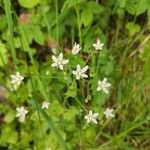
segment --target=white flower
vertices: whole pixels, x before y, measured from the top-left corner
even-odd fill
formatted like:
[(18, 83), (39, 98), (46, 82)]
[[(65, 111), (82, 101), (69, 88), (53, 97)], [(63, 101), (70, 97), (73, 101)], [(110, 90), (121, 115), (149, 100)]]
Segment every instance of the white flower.
[(57, 53), (57, 52), (56, 48), (53, 48), (51, 49), (52, 53), (56, 55)]
[(48, 109), (50, 104), (49, 102), (45, 101), (42, 103), (42, 109)]
[(115, 110), (107, 108), (104, 113), (107, 119), (108, 118), (113, 118), (115, 115), (114, 116), (113, 111)]
[(111, 84), (107, 82), (107, 78), (105, 78), (101, 81), (98, 81), (98, 84), (97, 91), (99, 91), (103, 90), (104, 92), (104, 93), (108, 94), (109, 93), (108, 89), (111, 85)]
[(88, 114), (84, 117), (87, 121), (88, 124), (91, 123), (97, 124), (97, 121), (98, 113), (92, 113), (92, 111), (89, 111), (89, 114)]
[(28, 110), (26, 110), (23, 106), (19, 108), (16, 108), (17, 112), (16, 117), (18, 117), (20, 122), (23, 123), (25, 121), (25, 117), (28, 112)]
[(81, 50), (81, 48), (79, 44), (75, 43), (72, 50), (72, 54), (75, 55)]
[(93, 46), (95, 49), (96, 50), (102, 50), (102, 49), (104, 45), (104, 43), (103, 43), (98, 39), (96, 43), (93, 44)]
[(89, 76), (84, 73), (88, 70), (89, 66), (86, 66), (82, 68), (81, 67), (78, 63), (76, 71), (71, 72), (76, 76), (77, 81), (78, 80), (82, 77), (83, 78), (89, 78), (87, 77)]
[(68, 63), (70, 61), (67, 59), (63, 59), (63, 55), (61, 52), (58, 57), (57, 57), (53, 55), (52, 54), (52, 59), (54, 63), (53, 62), (51, 66), (54, 67), (59, 67), (60, 70), (63, 70), (64, 69), (64, 65)]
[(24, 78), (25, 77), (21, 76), (19, 72), (15, 72), (17, 73), (14, 75), (10, 75), (11, 78), (11, 82), (14, 88), (17, 89), (19, 85), (20, 85)]

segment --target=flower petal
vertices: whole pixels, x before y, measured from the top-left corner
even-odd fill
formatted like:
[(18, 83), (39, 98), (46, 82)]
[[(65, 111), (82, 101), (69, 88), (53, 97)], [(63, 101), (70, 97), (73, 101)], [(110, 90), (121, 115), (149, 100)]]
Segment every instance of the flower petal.
[(68, 59), (64, 60), (62, 62), (63, 66), (64, 65), (70, 62), (69, 61)]
[(104, 93), (108, 94), (109, 92), (107, 88), (103, 88)]
[(56, 63), (51, 64), (52, 67), (57, 67), (59, 65)]
[(75, 75), (77, 75), (77, 71), (73, 71), (71, 72)]
[(52, 59), (54, 62), (58, 62), (58, 58), (56, 56), (52, 55)]
[(83, 73), (87, 71), (89, 67), (90, 66), (86, 66), (80, 71)]
[(88, 78), (88, 75), (84, 74), (80, 75), (84, 78)]
[(77, 66), (77, 72), (80, 72), (81, 70), (81, 68), (79, 64)]
[(63, 59), (63, 53), (60, 53), (58, 57), (58, 58), (61, 62)]
[(62, 70), (64, 69), (63, 65), (59, 65), (59, 69)]

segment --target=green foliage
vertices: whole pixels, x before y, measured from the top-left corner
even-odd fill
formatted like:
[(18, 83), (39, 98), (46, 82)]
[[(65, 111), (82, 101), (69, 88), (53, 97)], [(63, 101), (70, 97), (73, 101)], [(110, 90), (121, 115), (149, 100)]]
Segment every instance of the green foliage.
[(41, 0), (18, 0), (20, 5), (25, 8), (32, 8), (36, 6), (40, 1)]
[(147, 9), (149, 5), (149, 1), (147, 0), (131, 0), (133, 1), (129, 0), (126, 0), (126, 9), (130, 14), (135, 15), (139, 15), (145, 12)]
[[(0, 149), (17, 150), (50, 150), (72, 150), (76, 149), (91, 150), (105, 150), (110, 149), (114, 150), (123, 149), (136, 149), (149, 150), (149, 108), (150, 70), (149, 72), (150, 60), (150, 0), (49, 0), (11, 0), (0, 0), (0, 101)], [(65, 65), (63, 72), (58, 68), (54, 68), (51, 66), (53, 62), (52, 55), (58, 56), (62, 52), (65, 59), (69, 59), (69, 63)], [(88, 64), (89, 67), (86, 73), (89, 77), (78, 80), (72, 72), (76, 70), (78, 63), (82, 68)], [(98, 82), (106, 77), (111, 84), (108, 95), (102, 90), (97, 92)], [(19, 87), (15, 90), (11, 81), (10, 75), (14, 75), (18, 71), (24, 78)], [(90, 110), (99, 114), (97, 120), (97, 124), (87, 124), (85, 117)], [(22, 124), (16, 116), (17, 108), (22, 106), (28, 110), (24, 121)], [(114, 109), (114, 118), (107, 119), (104, 113), (107, 107)], [(73, 55), (71, 51), (75, 42), (80, 44), (82, 48), (77, 55)], [(99, 39), (104, 45), (101, 50), (96, 50), (92, 45)], [(49, 109), (43, 109), (41, 104), (45, 101), (50, 103)]]
[(129, 22), (126, 24), (126, 28), (128, 31), (130, 36), (133, 36), (140, 32), (140, 26), (137, 24), (132, 23), (134, 22)]
[(7, 65), (8, 61), (7, 50), (4, 44), (0, 43), (0, 58), (1, 56), (0, 62), (0, 66), (5, 66), (6, 63)]

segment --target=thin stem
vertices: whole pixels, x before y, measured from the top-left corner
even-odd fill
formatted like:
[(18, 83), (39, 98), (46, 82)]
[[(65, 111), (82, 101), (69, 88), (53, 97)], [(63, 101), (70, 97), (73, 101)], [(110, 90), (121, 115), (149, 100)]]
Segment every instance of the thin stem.
[(55, 0), (55, 8), (56, 14), (55, 12), (56, 20), (56, 39), (59, 45), (59, 18), (58, 5), (58, 0)]
[(82, 40), (81, 29), (81, 25), (80, 14), (78, 6), (75, 6), (75, 9), (77, 17), (78, 30), (79, 42), (81, 46), (82, 44)]
[(14, 29), (13, 25), (14, 27), (12, 16), (11, 4), (9, 0), (4, 0), (4, 5), (6, 17), (8, 28), (9, 33), (10, 35), (9, 34), (8, 44), (11, 50), (11, 54), (13, 59), (14, 64), (17, 64), (17, 60), (15, 47), (14, 42), (13, 36), (14, 32), (13, 34), (14, 30)]

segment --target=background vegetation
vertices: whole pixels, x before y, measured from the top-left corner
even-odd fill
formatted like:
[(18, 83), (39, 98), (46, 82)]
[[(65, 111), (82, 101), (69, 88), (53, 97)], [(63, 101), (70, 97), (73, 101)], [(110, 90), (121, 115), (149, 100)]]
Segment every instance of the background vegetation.
[[(19, 150), (55, 150), (108, 150), (150, 150), (150, 111), (150, 33), (150, 0), (0, 0), (0, 150)], [(52, 60), (51, 56), (55, 53), (64, 52), (65, 58), (69, 58), (69, 65), (64, 71), (60, 71), (51, 67)], [(77, 64), (83, 65), (88, 64), (90, 67), (88, 73), (89, 79), (77, 81), (71, 74), (71, 68), (75, 69)], [(17, 91), (12, 91), (12, 87), (10, 81), (10, 75), (18, 71), (24, 76), (23, 82)], [(111, 83), (111, 89), (108, 95), (96, 91), (98, 80), (107, 77)], [(92, 124), (88, 126), (84, 117), (91, 109), (99, 113), (98, 125)], [(20, 123), (16, 117), (16, 107), (25, 106), (29, 111), (25, 123)], [(104, 48), (97, 53), (91, 46), (98, 38), (105, 44)], [(115, 117), (111, 119), (106, 119), (102, 112), (108, 107), (114, 108)], [(72, 56), (71, 50), (75, 42), (80, 43), (82, 49), (79, 56)], [(50, 102), (50, 107), (46, 110), (41, 109), (40, 105), (45, 100)]]

